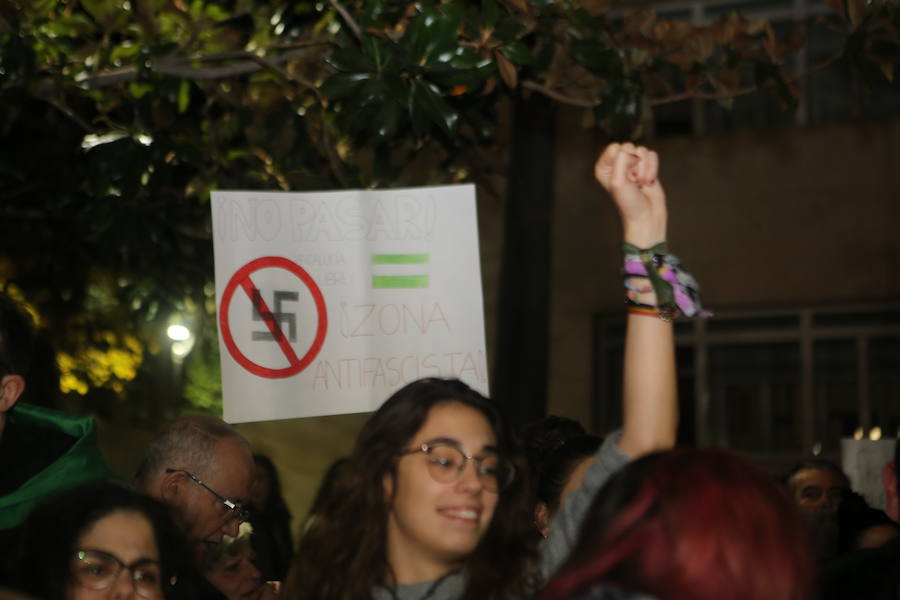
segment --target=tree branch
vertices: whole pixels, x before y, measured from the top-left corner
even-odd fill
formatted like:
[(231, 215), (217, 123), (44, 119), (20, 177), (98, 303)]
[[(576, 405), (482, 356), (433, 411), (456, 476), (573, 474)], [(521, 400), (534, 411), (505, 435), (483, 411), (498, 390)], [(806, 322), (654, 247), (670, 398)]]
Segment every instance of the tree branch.
[[(306, 53), (309, 46), (326, 44), (323, 42), (316, 42), (306, 46), (289, 50), (275, 57), (264, 57), (246, 52), (234, 52), (202, 57), (165, 57), (152, 61), (151, 70), (162, 74), (194, 80), (205, 80), (224, 79), (254, 73), (264, 68), (272, 68), (301, 56)], [(89, 88), (94, 89), (138, 80), (136, 68), (129, 67), (105, 72), (86, 78), (83, 83)], [(191, 63), (202, 62), (217, 62), (236, 60), (233, 64), (217, 67), (193, 67)]]
[(46, 95), (48, 96), (36, 96), (40, 99), (46, 102), (68, 117), (74, 122), (86, 133), (90, 133), (94, 131), (92, 127), (78, 115), (74, 113), (71, 109), (56, 98)]
[[(736, 90), (717, 92), (708, 92), (697, 90), (688, 90), (675, 94), (654, 98), (648, 100), (650, 106), (654, 106), (681, 101), (689, 99), (710, 100), (718, 100), (730, 98), (734, 98), (752, 93), (762, 88), (755, 86), (749, 86)], [(826, 59), (817, 65), (799, 74), (785, 78), (785, 83), (790, 84), (806, 78), (817, 72), (826, 68), (841, 58), (836, 55)], [(771, 82), (767, 85), (771, 86)]]
[[(329, 166), (332, 172), (342, 187), (349, 188), (349, 182), (346, 177), (341, 166), (340, 158), (336, 154), (334, 145), (329, 132), (327, 123), (323, 112), (321, 122), (321, 140), (325, 154), (328, 160)], [(292, 75), (280, 67), (266, 62), (260, 62), (264, 67), (277, 73), (285, 80), (299, 83), (307, 88), (312, 90), (319, 102), (319, 106), (324, 108), (327, 100), (313, 83), (298, 75)]]
[[(756, 86), (749, 86), (735, 90), (716, 92), (712, 92), (697, 90), (687, 90), (674, 94), (648, 99), (650, 106), (656, 106), (690, 99), (713, 100), (719, 100), (746, 95), (762, 89)], [(584, 108), (591, 108), (601, 105), (602, 101), (598, 99), (582, 98), (568, 96), (534, 81), (525, 80), (520, 83), (523, 88), (533, 90), (561, 103)], [(815, 66), (799, 74), (785, 78), (785, 83), (794, 83), (826, 68), (838, 60), (840, 56), (834, 55)]]
[(574, 98), (563, 94), (534, 81), (529, 80), (525, 80), (521, 82), (521, 87), (538, 92), (561, 103), (576, 106), (590, 108), (598, 106), (603, 102), (600, 100), (595, 100), (584, 98)]
[(340, 14), (342, 18), (358, 40), (362, 40), (362, 32), (360, 27), (339, 0), (329, 0), (334, 9)]

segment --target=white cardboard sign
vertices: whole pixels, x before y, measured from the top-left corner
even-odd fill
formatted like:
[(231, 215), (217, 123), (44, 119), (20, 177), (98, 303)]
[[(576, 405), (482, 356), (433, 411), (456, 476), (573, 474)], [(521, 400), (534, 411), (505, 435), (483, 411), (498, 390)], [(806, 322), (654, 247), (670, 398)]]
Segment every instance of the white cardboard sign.
[(884, 510), (886, 502), (882, 478), (882, 472), (885, 464), (893, 459), (893, 453), (896, 442), (896, 438), (885, 438), (877, 440), (841, 438), (841, 466), (850, 479), (852, 489), (863, 495), (872, 507)]
[(295, 193), (238, 191), (212, 191), (215, 272), (225, 420), (233, 423), (372, 411), (405, 383), (427, 376), (458, 377), (485, 395), (488, 387), (474, 185), (386, 190)]

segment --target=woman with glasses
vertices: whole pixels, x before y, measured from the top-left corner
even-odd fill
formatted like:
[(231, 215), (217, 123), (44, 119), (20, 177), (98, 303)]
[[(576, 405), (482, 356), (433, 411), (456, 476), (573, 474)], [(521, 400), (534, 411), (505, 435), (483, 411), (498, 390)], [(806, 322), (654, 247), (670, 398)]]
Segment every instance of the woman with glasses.
[[(360, 434), (349, 465), (344, 496), (333, 503), (326, 518), (315, 520), (301, 541), (284, 593), (289, 600), (309, 599), (322, 600), (395, 600), (520, 599), (529, 597), (568, 554), (590, 499), (612, 472), (632, 457), (674, 444), (676, 412), (672, 324), (658, 316), (672, 316), (672, 285), (657, 303), (657, 282), (647, 288), (651, 275), (632, 264), (629, 296), (636, 306), (628, 317), (625, 357), (623, 432), (609, 436), (585, 475), (583, 488), (569, 496), (541, 547), (536, 546), (528, 482), (509, 434), (492, 403), (458, 380), (426, 379), (412, 382), (391, 396), (369, 419)], [(651, 250), (666, 239), (666, 202), (658, 180), (656, 153), (628, 144), (608, 146), (597, 163), (596, 176), (613, 197), (622, 216), (627, 243), (649, 255), (646, 265), (661, 255)]]
[(165, 508), (155, 501), (115, 482), (98, 482), (71, 489), (48, 499), (30, 514), (23, 529), (18, 559), (19, 587), (23, 592), (45, 600), (70, 600), (133, 599), (159, 600), (175, 598), (173, 586), (187, 559), (184, 553), (185, 543), (175, 531)]

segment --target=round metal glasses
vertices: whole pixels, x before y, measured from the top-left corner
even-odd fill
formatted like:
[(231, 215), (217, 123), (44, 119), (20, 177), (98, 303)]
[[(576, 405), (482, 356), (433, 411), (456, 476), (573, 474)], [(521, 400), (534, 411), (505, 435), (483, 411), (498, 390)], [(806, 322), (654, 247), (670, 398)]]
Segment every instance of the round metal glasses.
[(467, 462), (474, 461), (478, 478), (486, 490), (493, 492), (498, 492), (507, 488), (512, 482), (515, 476), (515, 468), (513, 464), (499, 455), (495, 454), (488, 454), (481, 456), (473, 456), (465, 454), (459, 447), (446, 443), (423, 443), (419, 447), (405, 451), (401, 455), (420, 453), (426, 454), (428, 471), (434, 480), (440, 483), (453, 483), (461, 478)]
[(141, 559), (131, 564), (127, 565), (114, 555), (100, 550), (85, 549), (76, 551), (73, 555), (71, 567), (73, 577), (83, 587), (94, 590), (102, 590), (107, 589), (115, 583), (123, 569), (128, 570), (136, 592), (142, 597), (152, 600), (162, 598), (162, 576), (160, 562), (152, 559)]

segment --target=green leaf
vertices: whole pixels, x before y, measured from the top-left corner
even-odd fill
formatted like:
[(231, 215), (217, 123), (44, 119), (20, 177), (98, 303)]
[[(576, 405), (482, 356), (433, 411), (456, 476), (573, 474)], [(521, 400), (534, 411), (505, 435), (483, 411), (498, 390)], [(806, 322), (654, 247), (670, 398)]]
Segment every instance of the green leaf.
[(428, 132), (428, 119), (425, 113), (424, 106), (418, 99), (417, 82), (413, 82), (409, 89), (409, 96), (407, 102), (407, 108), (413, 131), (415, 137), (420, 139), (425, 137)]
[(189, 106), (190, 102), (190, 82), (186, 79), (182, 79), (180, 83), (178, 97), (178, 107), (177, 109), (179, 114), (184, 114)]
[(484, 28), (490, 30), (494, 29), (500, 17), (500, 10), (498, 4), (493, 0), (483, 0), (482, 5), (482, 23)]
[(409, 86), (408, 82), (395, 73), (384, 73), (381, 78), (388, 97), (392, 99), (399, 104), (404, 105), (409, 97)]
[(87, 15), (81, 12), (77, 12), (70, 15), (61, 15), (57, 18), (42, 25), (40, 31), (52, 37), (56, 37), (77, 38), (81, 36), (88, 37), (97, 31), (97, 24)]
[(402, 47), (412, 63), (419, 65), (423, 65), (425, 61), (428, 38), (431, 34), (430, 30), (436, 19), (434, 12), (431, 8), (426, 6), (420, 8), (420, 12), (411, 20), (407, 27), (401, 40)]
[(342, 47), (335, 49), (326, 61), (329, 64), (339, 71), (354, 73), (358, 73), (362, 72), (371, 73), (376, 69), (371, 57), (354, 47)]
[(363, 38), (363, 46), (367, 55), (374, 67), (374, 71), (381, 71), (391, 63), (394, 53), (392, 44), (374, 35), (365, 35)]
[(458, 48), (458, 40), (462, 22), (462, 12), (459, 5), (452, 3), (442, 6), (444, 15), (433, 22), (429, 30), (428, 40), (424, 48), (424, 56), (425, 64), (433, 64), (441, 62), (448, 62), (452, 59), (454, 51)]
[(320, 90), (324, 96), (331, 100), (338, 100), (349, 97), (357, 91), (371, 76), (369, 73), (336, 73), (330, 77), (320, 86)]
[(474, 130), (481, 140), (486, 140), (492, 137), (493, 132), (495, 125), (495, 120), (490, 114), (485, 114), (485, 110), (481, 107), (473, 106), (470, 105), (462, 110), (462, 116)]
[(115, 18), (115, 13), (123, 9), (115, 3), (108, 0), (80, 0), (81, 7), (99, 23), (105, 25), (111, 22)]
[(597, 31), (597, 24), (592, 16), (584, 8), (577, 8), (567, 12), (572, 23), (576, 28), (586, 32)]
[(483, 57), (477, 52), (471, 48), (463, 47), (458, 47), (448, 64), (455, 69), (473, 69), (481, 66), (485, 63), (490, 63), (490, 60)]
[(392, 101), (388, 101), (379, 109), (374, 120), (375, 129), (374, 132), (374, 141), (377, 143), (383, 143), (392, 139), (397, 133), (403, 114), (403, 109), (402, 105)]
[(624, 72), (623, 64), (618, 54), (613, 50), (594, 40), (572, 40), (571, 45), (572, 55), (575, 61), (596, 73), (606, 76), (613, 76), (621, 79)]
[(513, 64), (524, 65), (531, 64), (534, 59), (530, 49), (521, 41), (516, 41), (499, 47), (499, 49)]
[(419, 81), (413, 83), (414, 96), (414, 100), (421, 108), (430, 121), (438, 125), (445, 134), (451, 137), (455, 134), (456, 128), (458, 123), (459, 115), (443, 98), (437, 91), (433, 89), (426, 83)]
[(363, 27), (376, 27), (381, 23), (384, 16), (384, 4), (383, 0), (368, 0), (363, 3), (363, 11), (362, 18), (359, 19), (360, 23)]
[(517, 36), (525, 30), (525, 26), (510, 17), (501, 23), (493, 32), (493, 37), (503, 42), (512, 42), (516, 40)]
[(141, 99), (142, 97), (151, 92), (154, 91), (154, 86), (145, 83), (131, 82), (128, 85), (128, 89), (131, 95), (137, 100)]
[(464, 85), (470, 88), (475, 88), (481, 84), (486, 78), (481, 75), (479, 71), (475, 70), (459, 70), (445, 69), (439, 70), (435, 69), (428, 72), (429, 79), (444, 88), (452, 88), (460, 85)]
[(110, 60), (115, 64), (119, 61), (129, 61), (135, 57), (141, 50), (140, 46), (136, 45), (122, 44), (121, 45), (115, 46), (110, 53)]
[(632, 134), (640, 120), (643, 94), (643, 89), (639, 81), (628, 79), (618, 86), (610, 86), (604, 89), (602, 96), (603, 102), (598, 108), (598, 113), (606, 119), (611, 136), (615, 139), (620, 140), (630, 139)]
[(371, 106), (377, 106), (388, 100), (388, 90), (383, 80), (373, 78), (366, 81), (358, 91), (354, 98), (355, 107), (359, 108)]

